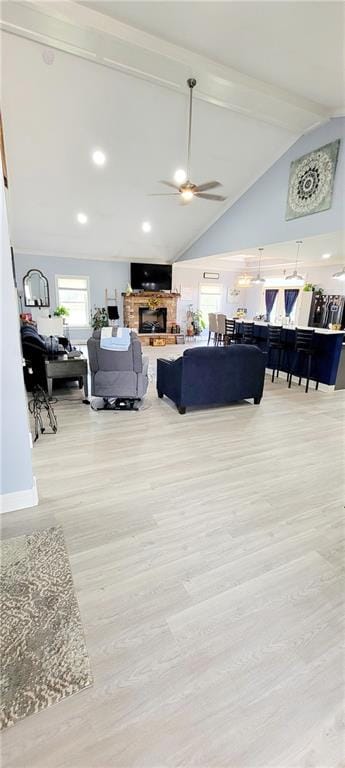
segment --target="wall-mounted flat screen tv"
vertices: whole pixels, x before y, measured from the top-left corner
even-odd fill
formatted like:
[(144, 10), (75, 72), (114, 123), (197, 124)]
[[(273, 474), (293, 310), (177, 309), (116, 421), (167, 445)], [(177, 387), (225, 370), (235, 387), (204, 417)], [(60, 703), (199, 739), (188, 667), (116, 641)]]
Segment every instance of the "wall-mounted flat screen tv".
[(171, 291), (172, 279), (172, 265), (168, 264), (155, 264), (131, 263), (131, 286), (133, 290), (152, 291), (159, 291), (164, 290)]

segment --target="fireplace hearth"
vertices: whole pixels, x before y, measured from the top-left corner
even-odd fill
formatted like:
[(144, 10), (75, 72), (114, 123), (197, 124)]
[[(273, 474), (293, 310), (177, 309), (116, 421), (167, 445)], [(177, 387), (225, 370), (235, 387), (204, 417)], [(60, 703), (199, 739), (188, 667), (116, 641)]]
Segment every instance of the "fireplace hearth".
[(167, 309), (163, 307), (151, 310), (147, 307), (139, 307), (139, 333), (166, 333), (167, 319)]

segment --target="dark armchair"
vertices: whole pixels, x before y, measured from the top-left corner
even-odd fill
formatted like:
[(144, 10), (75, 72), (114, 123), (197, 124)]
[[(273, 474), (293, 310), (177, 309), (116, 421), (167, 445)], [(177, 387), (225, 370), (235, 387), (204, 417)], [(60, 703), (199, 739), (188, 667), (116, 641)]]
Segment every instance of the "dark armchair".
[(254, 398), (254, 404), (259, 404), (263, 393), (266, 355), (257, 347), (245, 345), (234, 345), (221, 348), (201, 347), (184, 351), (183, 356), (174, 361), (158, 359), (157, 364), (157, 392), (159, 397), (168, 396), (177, 406), (180, 413), (184, 414), (188, 406), (215, 404), (225, 404), (246, 399)]

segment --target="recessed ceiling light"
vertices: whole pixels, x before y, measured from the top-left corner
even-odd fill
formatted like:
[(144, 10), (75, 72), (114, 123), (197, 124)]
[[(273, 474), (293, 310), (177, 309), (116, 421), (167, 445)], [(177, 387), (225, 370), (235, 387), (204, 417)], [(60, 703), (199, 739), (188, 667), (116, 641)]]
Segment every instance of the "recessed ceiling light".
[(182, 169), (177, 169), (174, 175), (174, 179), (176, 183), (181, 184), (185, 182), (187, 177), (186, 172)]
[(92, 153), (92, 159), (94, 163), (98, 166), (102, 166), (104, 165), (106, 161), (106, 157), (103, 151), (98, 149)]
[(142, 224), (142, 231), (146, 233), (152, 232), (151, 231), (152, 227), (150, 222), (146, 221), (145, 220)]
[(322, 259), (329, 259), (331, 257), (331, 253), (326, 253), (322, 254)]
[(82, 212), (79, 212), (77, 215), (77, 221), (81, 224), (86, 224), (88, 220), (88, 218), (86, 214)]

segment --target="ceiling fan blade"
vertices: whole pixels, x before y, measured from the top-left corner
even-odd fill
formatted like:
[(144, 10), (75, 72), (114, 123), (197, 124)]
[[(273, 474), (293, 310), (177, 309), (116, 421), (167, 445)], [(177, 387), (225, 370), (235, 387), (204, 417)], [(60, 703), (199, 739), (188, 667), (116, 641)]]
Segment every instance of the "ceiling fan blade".
[(160, 183), (173, 188), (179, 190), (179, 185), (168, 181), (162, 180), (161, 180), (157, 183)]
[(211, 181), (198, 185), (196, 185), (196, 190), (197, 192), (201, 192), (212, 189), (223, 185), (220, 182), (216, 181)]
[(219, 201), (225, 201), (226, 197), (219, 195), (203, 193), (196, 192), (195, 195), (196, 197), (210, 200)]
[(176, 193), (149, 193), (148, 196), (178, 196), (181, 194), (178, 192), (174, 192)]

